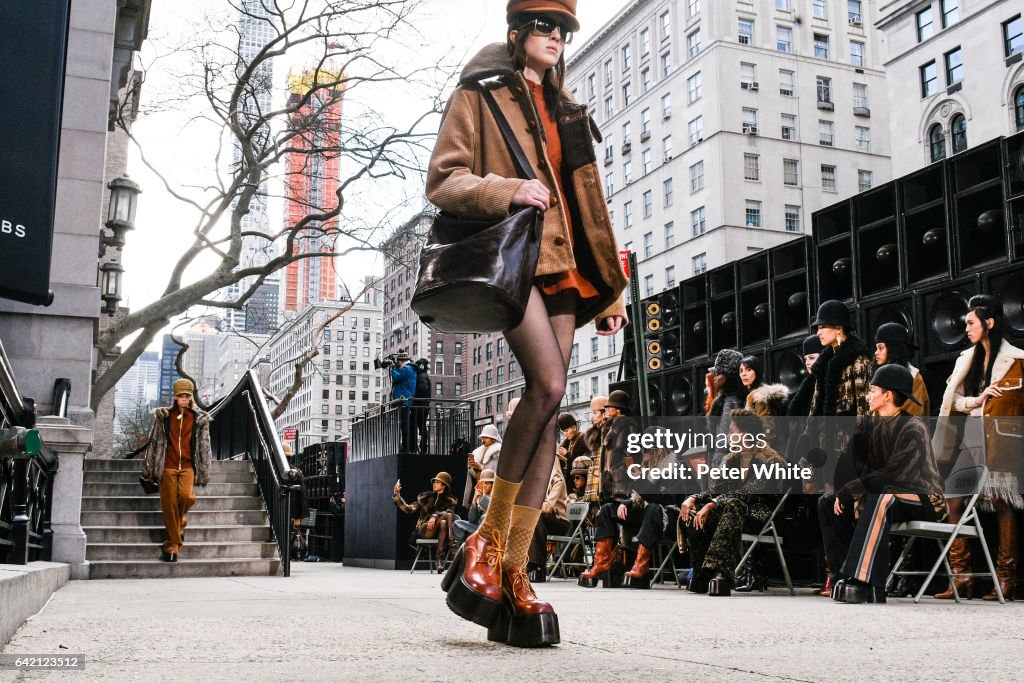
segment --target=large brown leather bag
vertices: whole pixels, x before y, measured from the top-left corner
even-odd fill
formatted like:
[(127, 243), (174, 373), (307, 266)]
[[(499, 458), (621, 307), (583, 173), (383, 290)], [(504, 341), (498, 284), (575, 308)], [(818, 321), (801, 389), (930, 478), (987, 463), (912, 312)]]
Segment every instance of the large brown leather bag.
[[(442, 212), (436, 216), (421, 254), (417, 283), (411, 306), (423, 323), (440, 332), (453, 333), (482, 333), (502, 331), (517, 326), (522, 320), (534, 280), (543, 228), (543, 215), (536, 207), (523, 207), (499, 222), (461, 218)], [(502, 132), (520, 174), (527, 179), (536, 179), (536, 175), (510, 127), (486, 85), (481, 85), (481, 92)]]
[(1024, 420), (1024, 361), (1016, 360), (1001, 380), (994, 384), (1002, 390), (1002, 396), (988, 398), (984, 404), (986, 457), (990, 470), (1016, 473), (1024, 467), (1024, 430), (1021, 425)]

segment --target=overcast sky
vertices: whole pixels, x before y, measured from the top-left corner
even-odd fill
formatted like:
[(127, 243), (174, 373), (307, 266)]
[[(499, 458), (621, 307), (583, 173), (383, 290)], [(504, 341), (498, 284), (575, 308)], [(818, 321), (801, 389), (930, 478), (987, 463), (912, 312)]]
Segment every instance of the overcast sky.
[[(218, 137), (214, 129), (195, 121), (196, 107), (177, 107), (164, 111), (151, 111), (154, 104), (184, 90), (181, 73), (195, 70), (191, 60), (173, 51), (189, 37), (209, 32), (209, 26), (230, 21), (233, 15), (224, 0), (179, 0), (153, 3), (149, 35), (140, 57), (148, 73), (142, 93), (143, 114), (132, 129), (148, 162), (158, 169), (175, 191), (193, 194), (216, 177)], [(189, 242), (198, 217), (197, 212), (173, 197), (159, 177), (144, 167), (138, 147), (131, 147), (128, 173), (143, 186), (134, 233), (130, 233), (124, 253), (124, 305), (137, 309), (157, 298), (165, 287), (173, 265)], [(409, 38), (400, 59), (422, 61), (424, 67), (442, 58), (461, 65), (483, 45), (503, 40), (506, 3), (502, 0), (427, 0), (414, 23), (420, 34)], [(369, 109), (399, 127), (415, 112), (424, 111), (425, 94), (381, 91), (344, 104), (346, 113)], [(623, 4), (609, 0), (581, 0), (578, 15), (583, 28), (569, 48), (569, 55), (613, 17)], [(370, 186), (347, 197), (346, 214), (379, 214), (393, 199), (394, 192)], [(368, 274), (383, 272), (381, 260), (363, 255), (342, 260), (338, 269), (346, 282), (355, 284)], [(301, 69), (304, 65), (279, 59), (274, 64), (275, 80), (283, 85), (287, 72)], [(399, 191), (419, 203), (422, 192), (421, 181), (416, 180)], [(283, 223), (283, 207), (276, 201), (269, 207), (272, 228)], [(402, 215), (408, 218), (415, 209), (411, 206)], [(430, 123), (430, 130), (436, 130), (437, 118)], [(157, 349), (159, 337), (150, 348)]]

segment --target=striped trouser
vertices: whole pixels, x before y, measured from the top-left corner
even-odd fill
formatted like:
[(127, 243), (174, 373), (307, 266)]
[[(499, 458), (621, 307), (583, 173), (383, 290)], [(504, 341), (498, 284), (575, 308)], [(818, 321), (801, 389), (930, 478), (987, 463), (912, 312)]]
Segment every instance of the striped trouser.
[(819, 500), (819, 519), (830, 567), (838, 568), (838, 574), (844, 578), (850, 578), (883, 588), (889, 571), (889, 525), (895, 522), (919, 520), (935, 521), (934, 509), (926, 497), (907, 493), (865, 494), (859, 518), (854, 519), (852, 510), (844, 510), (842, 515), (836, 516), (833, 509), (835, 498), (834, 494), (828, 493)]

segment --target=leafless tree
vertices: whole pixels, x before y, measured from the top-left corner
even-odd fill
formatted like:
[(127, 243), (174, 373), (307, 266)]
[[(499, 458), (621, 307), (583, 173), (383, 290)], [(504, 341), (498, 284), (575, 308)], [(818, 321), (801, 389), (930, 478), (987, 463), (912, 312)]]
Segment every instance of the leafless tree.
[(154, 418), (153, 410), (154, 406), (140, 399), (136, 401), (128, 410), (117, 414), (119, 428), (115, 433), (114, 451), (117, 458), (124, 458), (147, 443)]
[[(214, 182), (179, 186), (160, 172), (159, 161), (142, 154), (143, 163), (161, 178), (163, 190), (192, 208), (199, 217), (159, 299), (135, 309), (98, 335), (97, 345), (101, 358), (127, 342), (119, 358), (95, 377), (91, 398), (94, 409), (162, 329), (193, 306), (239, 310), (268, 277), (292, 264), (308, 259), (327, 259), (375, 248), (381, 234), (406, 207), (399, 206), (379, 220), (368, 220), (356, 211), (345, 212), (346, 201), (355, 193), (423, 174), (441, 103), (440, 93), (451, 73), (440, 64), (409, 66), (407, 37), (417, 33), (410, 20), (424, 0), (228, 0), (234, 11), (270, 26), (271, 39), (251, 56), (246, 54), (235, 22), (212, 22), (183, 48), (194, 57), (194, 67), (181, 76), (179, 93), (165, 97), (158, 106), (198, 96), (205, 104), (195, 120), (218, 127), (222, 143), (210, 151), (214, 165), (222, 169)], [(402, 129), (387, 124), (377, 113), (340, 117), (339, 98), (347, 101), (357, 94), (372, 100), (376, 88), (398, 87), (434, 94)], [(247, 230), (245, 216), (266, 200), (262, 192), (280, 192), (302, 211), (268, 233)], [(268, 109), (252, 106), (273, 84), (270, 62), (312, 64), (300, 88), (292, 89), (287, 100)], [(337, 172), (337, 196), (296, 196), (288, 190), (290, 177)], [(256, 238), (265, 244), (266, 263), (246, 264), (241, 257), (244, 239)], [(233, 284), (242, 289), (231, 301), (218, 294)], [(129, 115), (120, 124), (133, 142)], [(238, 161), (232, 165), (222, 161), (233, 154)]]

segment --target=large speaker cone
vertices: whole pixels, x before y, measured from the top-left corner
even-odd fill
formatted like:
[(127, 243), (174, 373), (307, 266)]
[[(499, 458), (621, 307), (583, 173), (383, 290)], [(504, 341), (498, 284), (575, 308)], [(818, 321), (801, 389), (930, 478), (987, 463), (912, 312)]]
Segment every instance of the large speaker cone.
[(806, 368), (802, 355), (796, 350), (790, 350), (776, 358), (776, 365), (775, 372), (779, 382), (788, 387), (792, 393), (797, 390), (806, 376)]
[(693, 388), (687, 373), (678, 373), (668, 378), (666, 384), (666, 401), (664, 406), (668, 415), (691, 415), (693, 408)]
[(679, 360), (679, 342), (678, 338), (675, 334), (670, 333), (660, 336), (663, 365), (670, 367), (678, 364)]
[(671, 327), (677, 325), (679, 320), (679, 315), (678, 298), (674, 291), (665, 293), (657, 300), (661, 310), (661, 316), (663, 327)]
[(944, 346), (949, 347), (959, 346), (966, 339), (965, 324), (965, 317), (968, 310), (967, 297), (959, 290), (953, 290), (939, 294), (930, 312), (930, 318), (927, 322), (931, 334), (935, 340)]

